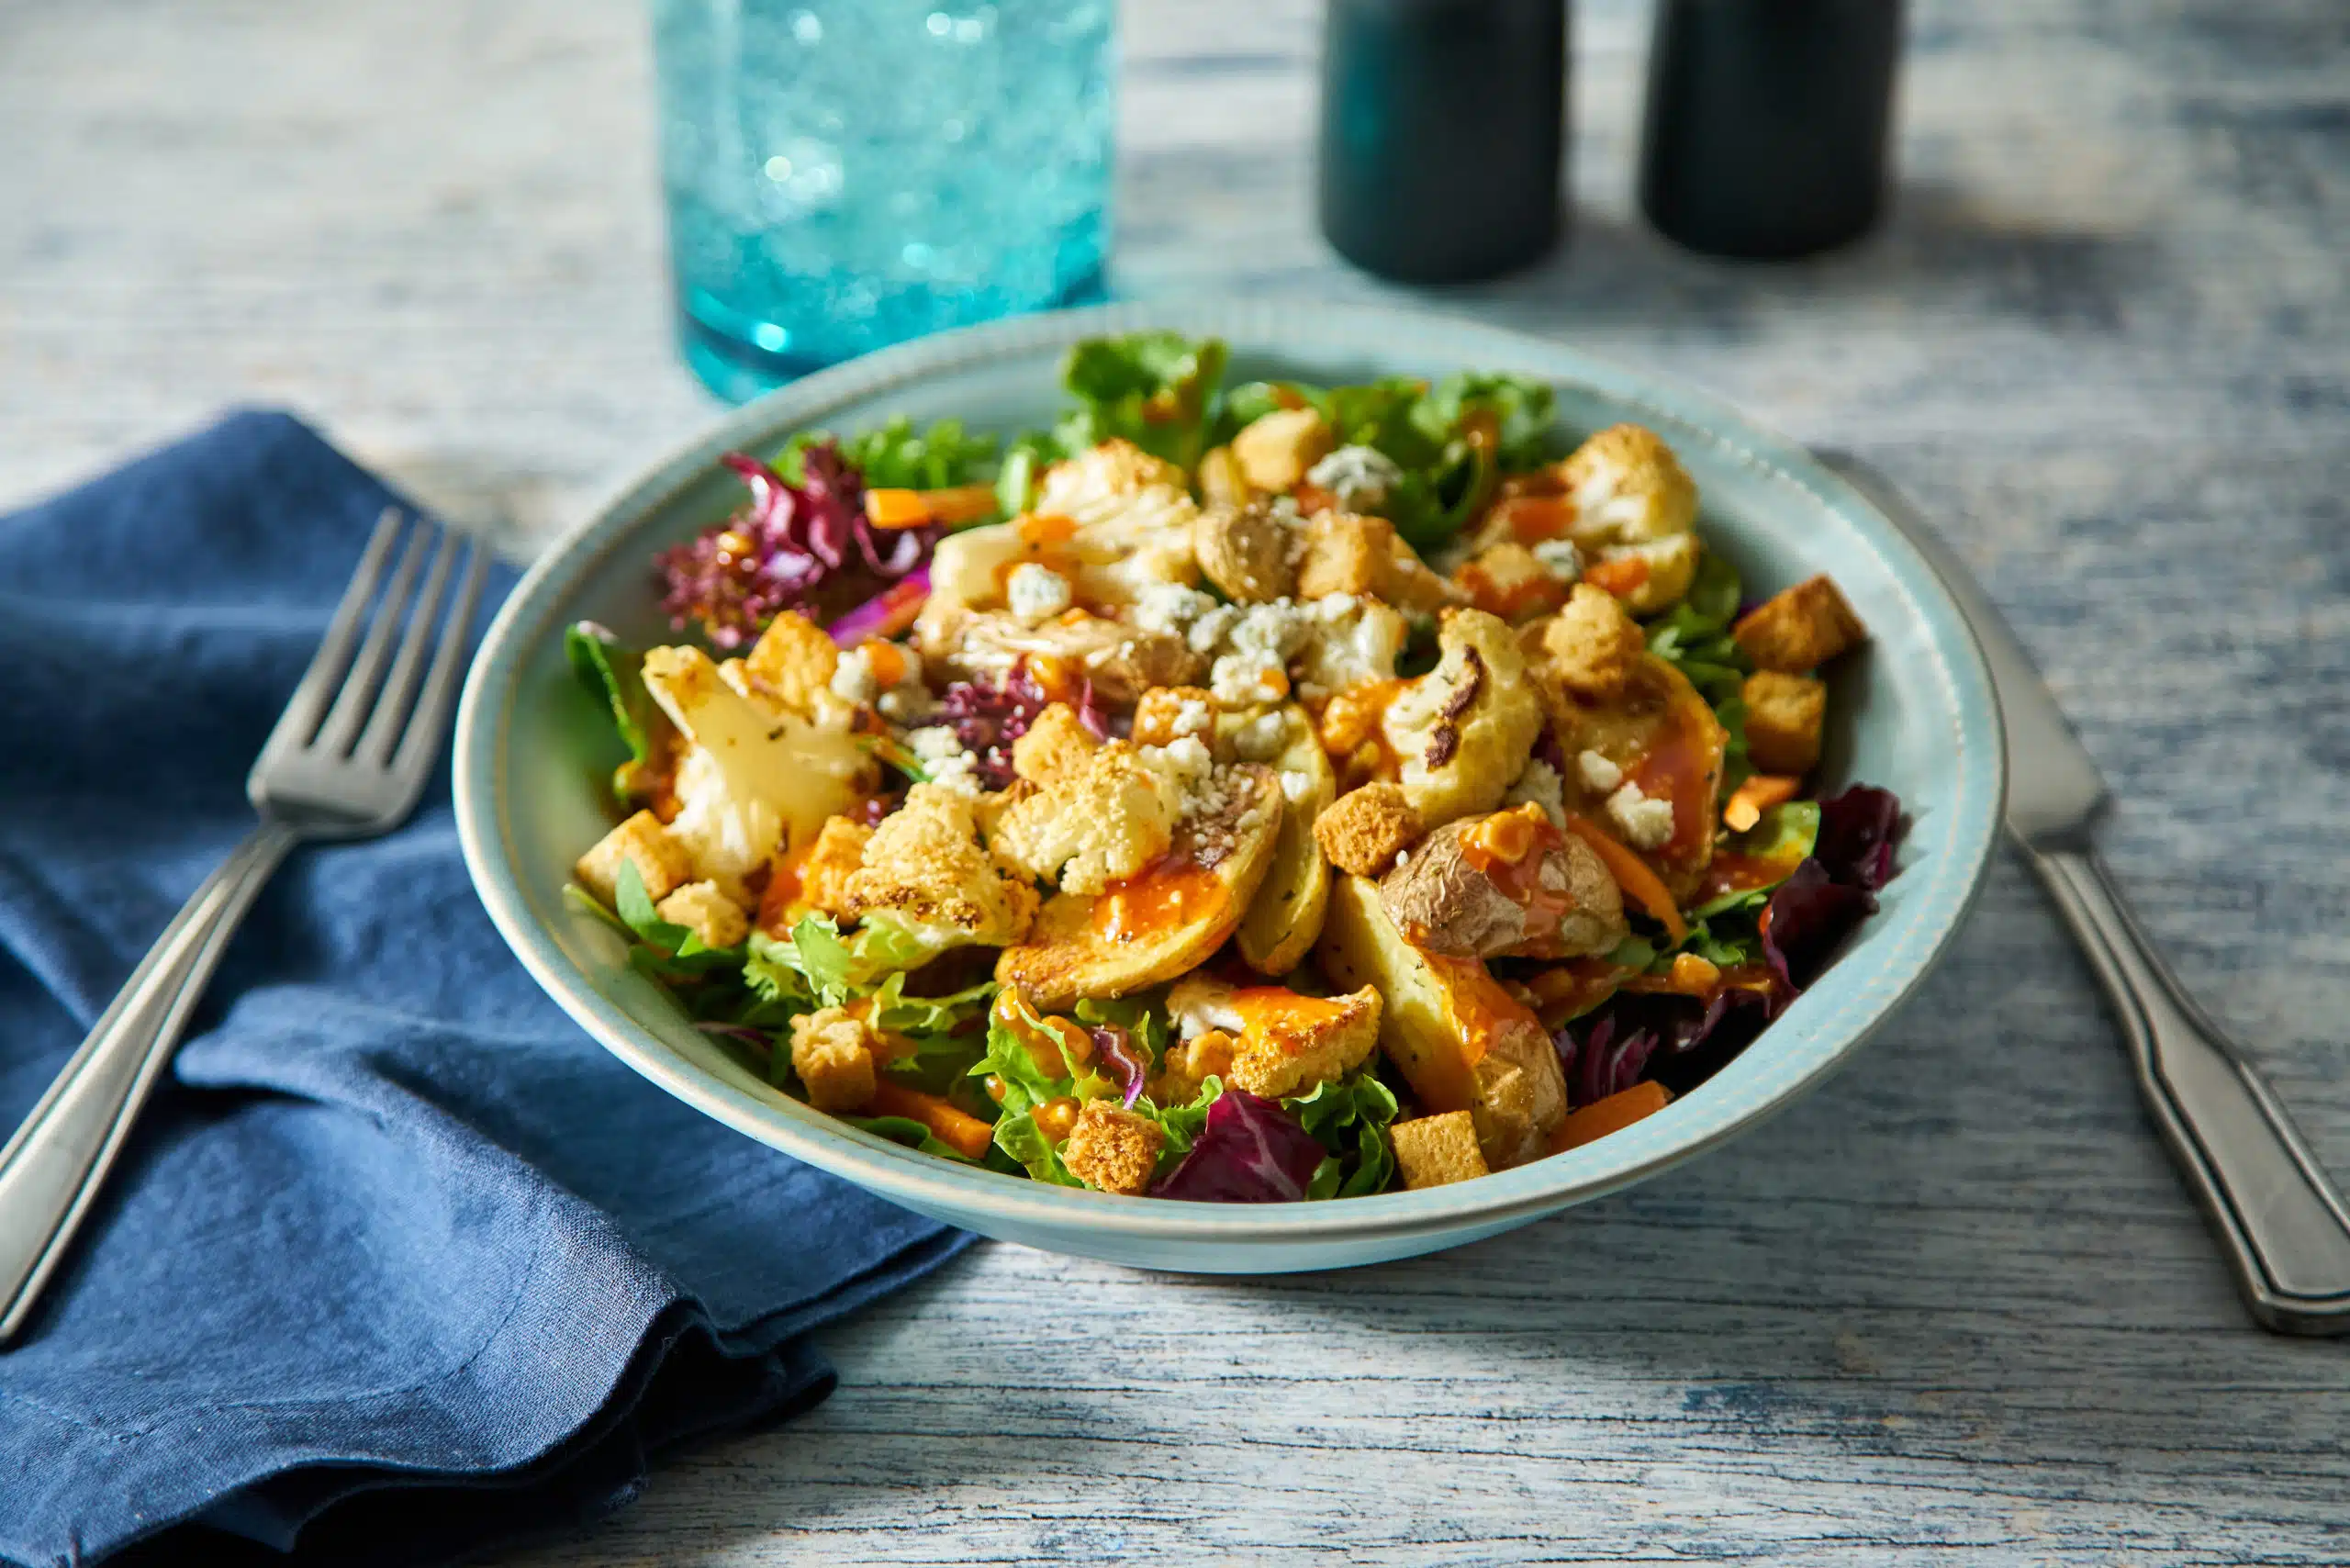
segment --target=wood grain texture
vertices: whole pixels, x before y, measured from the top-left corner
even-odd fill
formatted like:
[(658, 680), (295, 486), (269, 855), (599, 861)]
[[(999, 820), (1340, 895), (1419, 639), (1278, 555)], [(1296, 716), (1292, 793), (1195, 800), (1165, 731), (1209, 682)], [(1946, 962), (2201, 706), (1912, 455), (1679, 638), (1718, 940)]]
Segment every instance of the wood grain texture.
[[(2350, 1348), (2274, 1339), (2250, 1328), (2139, 1107), (2089, 977), (2020, 871), (2003, 862), (1950, 961), (1852, 1070), (1751, 1137), (1638, 1190), (1465, 1251), (1343, 1275), (1237, 1283), (1167, 1279), (996, 1246), (829, 1337), (844, 1387), (811, 1418), (677, 1463), (611, 1526), (509, 1562), (643, 1565), (1090, 1561), (2339, 1563), (2350, 1560)], [(1627, 0), (1579, 7), (1575, 234), (1554, 263), (1492, 287), (1406, 294), (1344, 271), (1312, 231), (1310, 128), (1318, 9), (1305, 0), (1145, 0), (1128, 6), (1119, 288), (1405, 300), (1534, 329), (1705, 385), (1793, 433), (1872, 456), (1944, 522), (2044, 666), (2119, 796), (2102, 845), (2187, 981), (2267, 1068), (2337, 1175), (2350, 1165), (2350, 14), (2333, 0), (2020, 0), (1914, 6), (1897, 209), (1884, 233), (1850, 253), (1794, 266), (1739, 267), (1677, 253), (1640, 228), (1628, 205), (1647, 7)], [(286, 401), (453, 504), (532, 536), (709, 415), (666, 339), (642, 12), (629, 0), (423, 0), (285, 6), (244, 0), (0, 4), (0, 500), (57, 486), (241, 400)]]

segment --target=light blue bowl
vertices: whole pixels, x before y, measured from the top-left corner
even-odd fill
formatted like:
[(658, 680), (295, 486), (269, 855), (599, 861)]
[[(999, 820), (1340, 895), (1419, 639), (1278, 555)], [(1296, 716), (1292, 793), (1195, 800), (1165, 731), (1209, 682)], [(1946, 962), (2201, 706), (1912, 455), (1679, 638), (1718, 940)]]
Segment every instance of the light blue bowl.
[[(1000, 1238), (1140, 1266), (1214, 1272), (1282, 1272), (1386, 1260), (1475, 1240), (1633, 1183), (1720, 1145), (1826, 1079), (1910, 992), (1944, 949), (1976, 894), (1994, 840), (2005, 775), (2000, 726), (1988, 677), (1967, 628), (1930, 568), (1879, 512), (1797, 444), (1761, 430), (1707, 398), (1529, 337), (1433, 317), (1276, 305), (1122, 306), (1023, 319), (904, 345), (811, 377), (736, 411), (645, 474), (532, 570), (504, 607), (474, 664), (459, 715), (454, 762), (456, 812), (474, 881), (493, 919), (532, 974), (595, 1038), (651, 1081), (730, 1126), (926, 1215)], [(1635, 420), (1664, 434), (1702, 488), (1704, 531), (1759, 593), (1830, 572), (1873, 634), (1836, 678), (1826, 776), (1893, 788), (1914, 818), (1897, 876), (1853, 946), (1739, 1059), (1663, 1111), (1592, 1145), (1472, 1182), (1348, 1201), (1263, 1206), (1171, 1203), (1045, 1186), (923, 1156), (814, 1112), (772, 1089), (688, 1024), (665, 994), (627, 968), (614, 935), (565, 907), (560, 893), (575, 857), (607, 829), (594, 778), (611, 757), (608, 722), (572, 679), (561, 645), (565, 624), (590, 617), (643, 644), (666, 634), (646, 566), (651, 553), (726, 514), (740, 488), (715, 461), (730, 449), (767, 450), (811, 424), (849, 431), (901, 411), (923, 421), (949, 415), (999, 432), (1046, 424), (1058, 404), (1057, 360), (1074, 339), (1148, 327), (1223, 336), (1234, 348), (1236, 378), (1280, 375), (1332, 383), (1400, 373), (1432, 378), (1461, 367), (1535, 373), (1557, 386), (1561, 423), (1572, 433)]]

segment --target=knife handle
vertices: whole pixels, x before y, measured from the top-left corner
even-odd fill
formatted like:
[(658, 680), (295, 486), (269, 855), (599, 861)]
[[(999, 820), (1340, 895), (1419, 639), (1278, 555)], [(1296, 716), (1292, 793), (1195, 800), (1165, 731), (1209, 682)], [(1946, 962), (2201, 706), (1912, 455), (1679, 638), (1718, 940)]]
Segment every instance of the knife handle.
[(2137, 924), (2106, 868), (2092, 850), (2028, 851), (2028, 857), (2088, 956), (2121, 1024), (2144, 1101), (2188, 1183), (2213, 1222), (2254, 1317), (2274, 1331), (2314, 1335), (2350, 1333), (2350, 1213), (2266, 1083), (2187, 994)]

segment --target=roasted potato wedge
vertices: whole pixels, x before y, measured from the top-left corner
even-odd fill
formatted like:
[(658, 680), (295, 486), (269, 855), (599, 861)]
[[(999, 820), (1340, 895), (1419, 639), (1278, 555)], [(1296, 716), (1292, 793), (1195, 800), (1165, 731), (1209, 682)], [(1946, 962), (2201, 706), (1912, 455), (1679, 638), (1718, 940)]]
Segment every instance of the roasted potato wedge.
[(1284, 976), (1303, 961), (1321, 935), (1332, 872), (1312, 832), (1314, 820), (1336, 800), (1336, 774), (1303, 709), (1290, 711), (1288, 745), (1270, 764), (1279, 778), (1304, 776), (1304, 790), (1292, 796), (1285, 781), (1281, 819), (1270, 869), (1236, 933), (1235, 941), (1241, 957), (1254, 969), (1269, 976)]
[(1176, 828), (1171, 847), (1159, 862), (1097, 896), (1061, 892), (1048, 900), (1038, 913), (1026, 942), (1002, 951), (994, 971), (999, 983), (1022, 988), (1041, 1011), (1063, 1011), (1083, 997), (1115, 998), (1174, 980), (1207, 959), (1234, 932), (1270, 868), (1284, 813), (1281, 784), (1270, 767), (1241, 764), (1229, 769), (1226, 808), (1209, 818), (1187, 818)]
[[(1608, 798), (1628, 781), (1648, 798), (1671, 801), (1673, 823), (1671, 837), (1651, 848), (1626, 841), (1657, 874), (1676, 900), (1685, 901), (1698, 885), (1711, 859), (1728, 737), (1705, 700), (1677, 667), (1645, 652), (1637, 657), (1619, 694), (1603, 702), (1583, 701), (1545, 680), (1544, 696), (1567, 767), (1563, 781), (1564, 805), (1620, 839), (1626, 837), (1608, 812)], [(1620, 775), (1620, 781), (1601, 786), (1580, 763), (1584, 752), (1595, 752), (1607, 765), (1599, 780)]]
[(1376, 882), (1348, 874), (1335, 880), (1317, 954), (1331, 982), (1348, 990), (1370, 985), (1384, 999), (1380, 1042), (1428, 1114), (1469, 1111), (1487, 1165), (1497, 1170), (1540, 1158), (1567, 1109), (1563, 1078), (1550, 1036), (1535, 1015), (1501, 988), (1479, 959), (1428, 955), (1405, 941), (1385, 912)]

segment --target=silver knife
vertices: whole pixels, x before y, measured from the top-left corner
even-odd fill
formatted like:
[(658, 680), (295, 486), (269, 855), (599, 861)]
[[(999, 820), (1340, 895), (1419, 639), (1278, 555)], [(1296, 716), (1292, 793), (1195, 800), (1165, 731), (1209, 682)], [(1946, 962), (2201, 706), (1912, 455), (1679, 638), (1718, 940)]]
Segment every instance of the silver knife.
[(2004, 721), (2009, 769), (2006, 820), (2009, 834), (2042, 882), (2091, 963), (2121, 1022), (2147, 1110), (2224, 1246), (2253, 1317), (2272, 1331), (2312, 1335), (2350, 1333), (2350, 1212), (2264, 1079), (2184, 991), (2130, 913), (2088, 835), (2106, 802), (2106, 787), (2028, 656), (1956, 554), (1882, 474), (1851, 454), (1821, 451), (1819, 457), (1881, 509), (1930, 562), (1969, 622), (1990, 669)]

